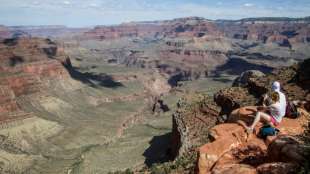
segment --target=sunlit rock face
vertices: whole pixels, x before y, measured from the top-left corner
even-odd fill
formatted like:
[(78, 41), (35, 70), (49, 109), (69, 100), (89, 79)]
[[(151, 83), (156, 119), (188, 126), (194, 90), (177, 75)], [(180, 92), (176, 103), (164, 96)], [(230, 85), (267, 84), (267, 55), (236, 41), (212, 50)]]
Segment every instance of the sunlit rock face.
[(102, 40), (107, 39), (115, 39), (123, 37), (202, 37), (209, 36), (226, 37), (235, 39), (257, 41), (265, 43), (275, 43), (284, 47), (295, 47), (299, 43), (309, 43), (309, 25), (308, 27), (309, 20), (305, 19), (297, 20), (299, 19), (284, 19), (280, 18), (271, 20), (267, 18), (245, 19), (233, 21), (218, 20), (214, 21), (196, 17), (190, 17), (188, 18), (181, 18), (172, 20), (162, 21), (138, 22), (125, 23), (118, 26), (98, 26), (92, 30), (85, 32), (84, 38), (89, 39), (98, 39)]
[[(248, 84), (243, 87), (234, 87), (219, 91), (214, 98), (217, 103), (222, 109), (222, 114), (229, 114), (226, 123), (216, 125), (209, 130), (210, 143), (205, 144), (198, 149), (199, 156), (197, 160), (197, 166), (199, 173), (229, 173), (233, 171), (237, 168), (244, 173), (284, 173), (297, 172), (307, 157), (306, 152), (307, 148), (297, 137), (303, 134), (309, 118), (310, 117), (305, 104), (309, 103), (307, 96), (309, 95), (309, 89), (304, 87), (307, 83), (308, 75), (308, 70), (303, 67), (308, 64), (309, 58), (300, 64), (289, 67), (277, 69), (273, 73), (261, 76), (254, 76), (248, 79)], [(287, 97), (291, 100), (301, 101), (298, 111), (301, 115), (297, 118), (289, 118), (285, 117), (277, 127), (280, 131), (279, 135), (266, 137), (265, 141), (259, 137), (259, 130), (263, 124), (259, 123), (255, 128), (254, 134), (248, 135), (244, 126), (253, 123), (253, 117), (257, 110), (255, 106), (249, 106), (243, 107), (245, 105), (251, 105), (251, 100), (253, 105), (258, 101), (255, 97), (257, 97), (266, 92), (268, 93), (271, 83), (276, 80), (280, 81), (282, 85)], [(303, 81), (300, 81), (299, 75), (302, 76)]]
[(4, 39), (0, 45), (0, 92), (1, 90), (0, 101), (1, 120), (12, 119), (17, 119), (7, 116), (8, 113), (21, 112), (20, 107), (16, 102), (16, 97), (40, 92), (42, 89), (44, 84), (48, 82), (49, 79), (64, 79), (69, 77), (69, 75), (63, 64), (67, 61), (61, 49), (57, 49), (56, 44), (47, 39), (21, 38)]
[[(172, 86), (176, 86), (178, 81), (190, 80), (194, 80), (223, 73), (238, 75), (243, 72), (249, 70), (258, 70), (264, 73), (269, 73), (275, 68), (283, 66), (289, 66), (310, 56), (308, 51), (309, 43), (309, 19), (264, 18), (246, 19), (233, 21), (221, 20), (214, 21), (196, 17), (190, 17), (161, 21), (135, 22), (125, 23), (113, 26), (98, 26), (78, 36), (79, 40), (88, 41), (95, 40), (106, 44), (117, 43), (112, 49), (94, 49), (93, 52), (100, 53), (109, 57), (108, 62), (123, 64), (129, 67), (136, 67), (148, 69), (152, 68), (157, 69), (161, 72), (169, 75), (169, 82)], [(128, 42), (129, 47), (122, 45)]]

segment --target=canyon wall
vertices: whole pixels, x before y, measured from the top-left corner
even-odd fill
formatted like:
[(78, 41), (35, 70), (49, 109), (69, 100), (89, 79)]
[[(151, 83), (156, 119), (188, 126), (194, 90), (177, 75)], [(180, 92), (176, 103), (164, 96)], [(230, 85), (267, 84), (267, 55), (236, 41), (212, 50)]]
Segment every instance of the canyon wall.
[(272, 20), (267, 18), (265, 19), (258, 18), (253, 20), (247, 19), (232, 21), (219, 20), (215, 21), (194, 17), (190, 18), (183, 18), (167, 21), (162, 21), (127, 23), (116, 26), (98, 26), (91, 30), (84, 33), (84, 38), (104, 40), (105, 39), (114, 39), (124, 37), (170, 37), (174, 38), (181, 37), (199, 37), (208, 36), (226, 37), (235, 39), (257, 41), (264, 43), (275, 43), (285, 47), (292, 47), (293, 44), (304, 44), (310, 42), (310, 35), (309, 20), (287, 19), (281, 19), (281, 18)]
[[(70, 77), (63, 65), (70, 61), (68, 58), (64, 56), (63, 50), (57, 48), (56, 44), (47, 39), (29, 38), (16, 38), (12, 39), (5, 39), (0, 44), (0, 87), (1, 91), (0, 100), (0, 108), (1, 120), (4, 121), (12, 119), (19, 119), (13, 115), (16, 113), (23, 113), (15, 98), (25, 95), (41, 92), (44, 89), (43, 84), (50, 79), (65, 79)], [(23, 117), (26, 113), (20, 115)]]

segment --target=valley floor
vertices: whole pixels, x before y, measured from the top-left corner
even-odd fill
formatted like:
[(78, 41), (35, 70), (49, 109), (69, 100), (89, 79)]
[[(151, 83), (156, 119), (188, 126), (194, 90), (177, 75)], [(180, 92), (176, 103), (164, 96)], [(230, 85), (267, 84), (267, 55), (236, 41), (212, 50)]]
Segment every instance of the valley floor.
[[(170, 142), (170, 135), (172, 124), (172, 114), (178, 99), (185, 93), (196, 91), (203, 91), (211, 94), (220, 88), (231, 85), (231, 81), (225, 77), (216, 79), (208, 78), (185, 83), (179, 88), (179, 92), (173, 92), (166, 95), (163, 99), (170, 109), (167, 113), (153, 114), (150, 108), (147, 94), (143, 85), (139, 79), (132, 81), (124, 81), (120, 87), (113, 88), (101, 86), (92, 87), (79, 81), (73, 80), (56, 83), (51, 82), (48, 86), (44, 96), (35, 94), (18, 98), (18, 103), (27, 111), (32, 113), (32, 117), (24, 120), (22, 124), (8, 125), (7, 129), (0, 130), (0, 134), (5, 137), (2, 146), (7, 145), (0, 152), (4, 171), (16, 173), (68, 173), (72, 174), (93, 173), (107, 173), (112, 171), (123, 170), (127, 168), (140, 167), (158, 162), (166, 161), (167, 148)], [(130, 99), (120, 97), (131, 96), (136, 96)], [(117, 71), (115, 67), (112, 71)], [(97, 70), (100, 71), (100, 65)]]

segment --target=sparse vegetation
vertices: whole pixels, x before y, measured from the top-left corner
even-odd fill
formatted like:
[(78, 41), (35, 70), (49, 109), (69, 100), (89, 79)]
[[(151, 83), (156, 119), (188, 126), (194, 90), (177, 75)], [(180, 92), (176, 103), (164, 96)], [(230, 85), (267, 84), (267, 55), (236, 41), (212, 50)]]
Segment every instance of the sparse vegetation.
[(309, 147), (309, 148), (305, 148), (309, 151), (304, 152), (307, 156), (307, 158), (305, 162), (304, 163), (304, 164), (299, 172), (299, 174), (310, 174), (310, 123), (310, 121), (306, 127), (306, 130), (302, 138), (303, 138), (305, 145)]

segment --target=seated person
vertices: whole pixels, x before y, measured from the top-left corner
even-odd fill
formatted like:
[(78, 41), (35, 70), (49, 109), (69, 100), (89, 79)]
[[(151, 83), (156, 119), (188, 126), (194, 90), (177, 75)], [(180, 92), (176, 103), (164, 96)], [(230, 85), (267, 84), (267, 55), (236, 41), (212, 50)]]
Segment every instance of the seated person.
[[(281, 90), (280, 83), (276, 81), (275, 82), (274, 81), (272, 85), (271, 89), (272, 87), (272, 92), (276, 92), (278, 93), (280, 98), (279, 99), (280, 104), (281, 108), (280, 109), (280, 113), (281, 115), (285, 115), (287, 104), (286, 98), (284, 93)], [(268, 105), (272, 104), (272, 102), (271, 98), (266, 94), (265, 94), (263, 98), (263, 106), (270, 106)]]
[(280, 96), (278, 92), (273, 92), (271, 95), (271, 100), (272, 104), (268, 106), (264, 106), (258, 107), (258, 112), (257, 110), (256, 115), (254, 121), (250, 127), (247, 127), (247, 132), (249, 133), (253, 133), (253, 131), (258, 122), (261, 121), (265, 122), (274, 126), (276, 126), (281, 122), (283, 117), (285, 114), (286, 113), (282, 114), (281, 111), (281, 109)]

